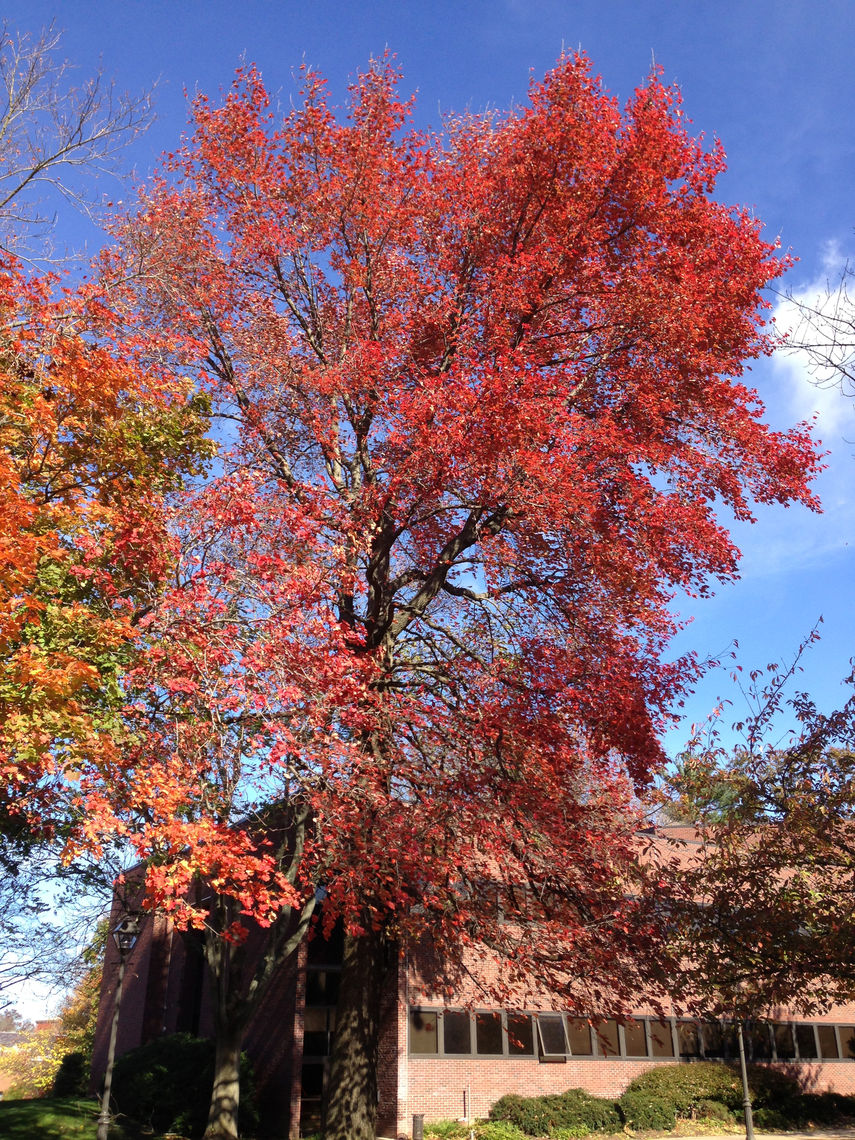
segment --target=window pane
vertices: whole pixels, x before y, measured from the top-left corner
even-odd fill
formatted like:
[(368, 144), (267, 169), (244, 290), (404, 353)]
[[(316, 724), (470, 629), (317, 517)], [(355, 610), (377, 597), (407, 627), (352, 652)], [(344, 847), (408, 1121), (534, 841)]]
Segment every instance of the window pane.
[(471, 1053), (470, 1017), (468, 1012), (456, 1011), (444, 1011), (443, 1016), (443, 1046), (445, 1054), (463, 1055)]
[(723, 1029), (720, 1023), (712, 1022), (714, 1023), (704, 1023), (702, 1027), (704, 1050), (704, 1055), (708, 1058), (716, 1058), (725, 1056), (725, 1045)]
[(340, 971), (328, 971), (308, 970), (306, 977), (306, 1006), (333, 1006), (337, 1004), (340, 979)]
[(571, 1054), (575, 1056), (593, 1056), (593, 1050), (590, 1025), (587, 1020), (578, 1018), (567, 1018), (566, 1021), (569, 1038)]
[(410, 1045), (410, 1052), (414, 1054), (429, 1055), (437, 1055), (437, 1012), (411, 1010), (409, 1017)]
[(340, 919), (335, 925), (328, 939), (317, 933), (308, 941), (307, 958), (309, 964), (339, 964), (343, 961), (344, 939), (344, 926)]
[(647, 1048), (645, 1027), (643, 1022), (627, 1022), (624, 1026), (624, 1042), (626, 1055), (632, 1057), (647, 1057)]
[(674, 1052), (671, 1029), (671, 1023), (668, 1021), (650, 1020), (650, 1028), (652, 1055), (657, 1058), (668, 1057), (673, 1058)]
[(537, 1017), (542, 1052), (547, 1055), (564, 1055), (567, 1051), (562, 1016), (558, 1014), (542, 1014)]
[(680, 1020), (677, 1024), (677, 1030), (679, 1053), (681, 1057), (700, 1057), (700, 1041), (697, 1023)]
[(820, 1051), (822, 1059), (839, 1059), (839, 1054), (834, 1026), (826, 1025), (820, 1025), (817, 1027), (819, 1040)]
[(818, 1058), (817, 1049), (814, 1031), (814, 1026), (807, 1024), (796, 1024), (795, 1031), (800, 1059), (812, 1060)]
[(773, 1029), (776, 1053), (778, 1060), (790, 1060), (795, 1058), (795, 1048), (792, 1029), (791, 1025), (787, 1024), (775, 1023)]
[(476, 1018), (476, 1041), (478, 1054), (503, 1054), (501, 1013), (477, 1013)]
[(304, 1015), (304, 1033), (303, 1054), (308, 1057), (327, 1056), (329, 1049), (328, 1022), (328, 1010), (324, 1008), (306, 1008)]
[(534, 1050), (532, 1022), (530, 1016), (518, 1014), (508, 1014), (507, 1021), (509, 1054), (514, 1055), (533, 1055)]
[(613, 1019), (605, 1019), (597, 1022), (594, 1026), (598, 1052), (606, 1056), (618, 1056), (620, 1052), (619, 1047), (617, 1022)]
[(842, 1025), (838, 1027), (843, 1057), (849, 1059), (855, 1059), (855, 1026), (851, 1025)]
[(771, 1043), (770, 1028), (768, 1023), (755, 1023), (749, 1026), (745, 1039), (745, 1044), (753, 1060), (766, 1060), (771, 1058)]
[(322, 1096), (324, 1081), (324, 1064), (307, 1064), (302, 1066), (301, 1092), (304, 1097)]
[(328, 1055), (329, 1047), (328, 1034), (324, 1031), (307, 1031), (304, 1035), (303, 1053), (305, 1057), (320, 1057)]

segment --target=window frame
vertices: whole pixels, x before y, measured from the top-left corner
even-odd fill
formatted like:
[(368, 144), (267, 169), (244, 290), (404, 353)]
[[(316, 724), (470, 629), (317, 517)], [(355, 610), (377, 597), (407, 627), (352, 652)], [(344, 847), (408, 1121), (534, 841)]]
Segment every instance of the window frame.
[[(475, 1049), (475, 1035), (473, 1011), (458, 1007), (443, 1007), (438, 1017), (438, 1046), (441, 1037), (442, 1049), (442, 1057), (461, 1058), (477, 1056)], [(468, 1051), (461, 1051), (449, 1052), (446, 1047), (446, 1017), (448, 1015), (463, 1015), (467, 1017), (468, 1023), (469, 1046)]]
[(632, 1060), (652, 1060), (649, 1021), (648, 1017), (639, 1017), (631, 1019), (641, 1031), (643, 1037), (645, 1050), (644, 1054), (629, 1053), (627, 1046), (626, 1023), (618, 1023), (619, 1057)]
[[(471, 1056), (478, 1058), (496, 1059), (510, 1056), (507, 1025), (507, 1015), (505, 1010), (492, 1010), (476, 1009), (471, 1012), (471, 1033), (474, 1050)], [(498, 1015), (501, 1046), (501, 1052), (480, 1052), (478, 1048), (478, 1016), (485, 1016), (494, 1017)], [(527, 1053), (521, 1056), (529, 1056)]]
[[(686, 1064), (701, 1060), (733, 1060), (738, 1054), (735, 1042), (736, 1023), (725, 1020), (706, 1022), (691, 1018), (639, 1016), (632, 1019), (643, 1031), (646, 1054), (630, 1054), (627, 1049), (626, 1025), (615, 1018), (585, 1018), (576, 1013), (552, 1010), (470, 1009), (417, 1004), (407, 1006), (407, 1055), (412, 1058), (474, 1060), (528, 1060), (546, 1063), (563, 1063), (568, 1059), (598, 1061), (645, 1061), (652, 1064)], [(752, 1034), (759, 1030), (769, 1033), (770, 1056), (759, 1059), (761, 1063), (786, 1064), (819, 1064), (855, 1061), (855, 1056), (847, 1056), (843, 1036), (845, 1029), (855, 1038), (855, 1024), (799, 1021), (767, 1021), (758, 1019), (748, 1031), (746, 1038), (747, 1054), (753, 1054)], [(416, 1014), (430, 1014), (436, 1017), (436, 1052), (412, 1051), (412, 1017)], [(446, 1017), (449, 1013), (468, 1017), (469, 1052), (447, 1052), (445, 1044)], [(502, 1052), (478, 1052), (478, 1016), (499, 1018)], [(531, 1032), (531, 1052), (511, 1052), (509, 1023), (511, 1019), (527, 1019)], [(587, 1053), (572, 1052), (571, 1023), (587, 1023), (591, 1051)], [(541, 1026), (560, 1024), (564, 1045), (564, 1052), (547, 1052)], [(667, 1025), (670, 1030), (671, 1055), (656, 1054), (653, 1043), (654, 1025), (659, 1029)], [(605, 1052), (599, 1039), (599, 1028), (614, 1023), (619, 1051), (613, 1054)], [(793, 1056), (778, 1058), (777, 1033), (784, 1027), (788, 1028), (793, 1044)], [(693, 1027), (698, 1049), (697, 1053), (682, 1053), (681, 1026)], [(798, 1034), (804, 1037), (806, 1030), (812, 1034), (815, 1056), (803, 1057)], [(836, 1056), (824, 1056), (820, 1036), (830, 1034), (837, 1051)], [(720, 1050), (712, 1043), (720, 1036)], [(312, 1006), (316, 1009), (334, 1008)]]
[[(817, 1023), (805, 1022), (795, 1022), (793, 1025), (794, 1037), (796, 1045), (796, 1059), (797, 1063), (821, 1063), (821, 1056)], [(814, 1043), (813, 1049), (814, 1051), (812, 1057), (802, 1057), (798, 1030), (801, 1028), (806, 1028), (810, 1030), (812, 1034)]]
[[(565, 1063), (569, 1054), (569, 1044), (564, 1013), (557, 1011), (539, 1011), (535, 1014), (537, 1059), (544, 1063)], [(546, 1019), (557, 1019), (564, 1042), (564, 1050), (560, 1052), (551, 1051), (546, 1049), (546, 1045), (541, 1026), (541, 1018)]]
[[(504, 1056), (510, 1060), (538, 1060), (538, 1033), (535, 1021), (536, 1014), (525, 1010), (502, 1010)], [(511, 1052), (510, 1030), (508, 1024), (510, 1018), (526, 1018), (529, 1023), (531, 1042), (531, 1052)]]
[[(839, 1052), (839, 1060), (844, 1061), (855, 1061), (855, 1023), (842, 1024), (836, 1023), (835, 1028), (838, 1042)], [(851, 1051), (847, 1056), (847, 1051), (850, 1047), (848, 1043), (851, 1039), (852, 1042)], [(843, 1030), (850, 1031), (844, 1039)]]

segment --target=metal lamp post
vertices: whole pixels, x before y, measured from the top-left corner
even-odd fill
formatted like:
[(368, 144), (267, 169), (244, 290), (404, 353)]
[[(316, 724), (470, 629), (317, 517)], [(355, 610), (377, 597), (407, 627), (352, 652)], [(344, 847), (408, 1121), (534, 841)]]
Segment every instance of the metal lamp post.
[(746, 1133), (746, 1140), (754, 1140), (753, 1118), (751, 1098), (747, 1070), (743, 1030), (743, 1024), (740, 1020), (737, 1024), (737, 1036), (743, 1094), (743, 1103)]
[(110, 1121), (110, 1099), (117, 1033), (126, 961), (137, 940), (140, 927), (139, 917), (132, 915), (125, 915), (111, 933), (119, 951), (119, 962), (113, 1016), (111, 1026), (101, 1106), (97, 1126), (97, 1140), (107, 1140)]

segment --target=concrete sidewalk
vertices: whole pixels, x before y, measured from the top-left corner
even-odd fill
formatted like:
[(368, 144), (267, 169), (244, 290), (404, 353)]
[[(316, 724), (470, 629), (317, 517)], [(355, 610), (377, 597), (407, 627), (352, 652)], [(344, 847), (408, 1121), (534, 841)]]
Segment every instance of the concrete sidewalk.
[[(770, 1132), (754, 1129), (755, 1140), (855, 1140), (855, 1126), (842, 1128), (820, 1128), (801, 1131)], [(698, 1134), (683, 1135), (676, 1133), (661, 1134), (663, 1139), (667, 1136), (668, 1140), (739, 1140), (744, 1137), (744, 1132), (738, 1133), (706, 1134), (702, 1136)]]

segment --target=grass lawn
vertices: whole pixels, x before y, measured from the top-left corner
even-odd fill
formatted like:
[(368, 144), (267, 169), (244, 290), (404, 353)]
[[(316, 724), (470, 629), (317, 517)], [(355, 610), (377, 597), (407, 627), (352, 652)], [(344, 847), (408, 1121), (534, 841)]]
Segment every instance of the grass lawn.
[[(46, 1099), (0, 1101), (0, 1137), (4, 1140), (95, 1140), (98, 1110), (98, 1105), (93, 1100), (71, 1099)], [(110, 1140), (125, 1140), (126, 1135), (120, 1128), (112, 1127), (110, 1131)]]

